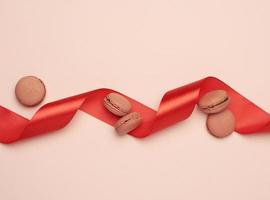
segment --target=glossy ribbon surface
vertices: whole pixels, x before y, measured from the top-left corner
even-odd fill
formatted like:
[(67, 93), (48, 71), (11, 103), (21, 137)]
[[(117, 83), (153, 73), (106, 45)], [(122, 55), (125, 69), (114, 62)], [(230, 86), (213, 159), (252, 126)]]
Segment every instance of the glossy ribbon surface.
[[(163, 97), (157, 111), (152, 109), (133, 99), (126, 96), (132, 104), (133, 110), (142, 114), (143, 122), (141, 126), (129, 134), (138, 138), (142, 138), (174, 124), (184, 120), (190, 116), (200, 97), (207, 92), (216, 89), (222, 89), (227, 91), (231, 99), (229, 108), (234, 114), (236, 118), (236, 127), (235, 131), (242, 134), (259, 133), (270, 131), (270, 115), (227, 85), (215, 77), (208, 77), (203, 79), (169, 91)], [(52, 102), (42, 106), (30, 120), (23, 117), (1, 106), (0, 107), (0, 143), (11, 143), (23, 139), (58, 130), (66, 126), (72, 119), (78, 110), (85, 112), (108, 124), (113, 125), (119, 118), (114, 116), (103, 107), (103, 100), (106, 95), (111, 92), (117, 92), (110, 89), (98, 89), (86, 93)]]

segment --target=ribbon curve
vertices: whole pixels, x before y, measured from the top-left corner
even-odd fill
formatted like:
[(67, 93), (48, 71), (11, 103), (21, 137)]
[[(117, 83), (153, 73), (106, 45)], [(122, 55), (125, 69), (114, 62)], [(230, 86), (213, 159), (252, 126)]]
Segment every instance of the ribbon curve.
[[(235, 131), (242, 134), (260, 133), (270, 131), (270, 115), (259, 107), (241, 95), (229, 86), (220, 80), (214, 77), (208, 77), (169, 91), (164, 94), (157, 111), (152, 109), (141, 103), (123, 94), (131, 103), (134, 111), (141, 113), (143, 120), (142, 125), (135, 130), (129, 133), (131, 135), (135, 137), (142, 138), (188, 118), (191, 114), (200, 97), (209, 91), (217, 89), (222, 89), (227, 91), (231, 99), (229, 109), (234, 113), (236, 120), (236, 127)], [(0, 143), (11, 143), (23, 139), (58, 130), (66, 126), (72, 119), (78, 110), (85, 112), (102, 121), (112, 126), (119, 118), (115, 116), (106, 110), (103, 105), (103, 99), (109, 92), (117, 92), (110, 89), (102, 88), (85, 93), (70, 97), (46, 104), (39, 109), (30, 120), (23, 117), (1, 106), (0, 107)]]

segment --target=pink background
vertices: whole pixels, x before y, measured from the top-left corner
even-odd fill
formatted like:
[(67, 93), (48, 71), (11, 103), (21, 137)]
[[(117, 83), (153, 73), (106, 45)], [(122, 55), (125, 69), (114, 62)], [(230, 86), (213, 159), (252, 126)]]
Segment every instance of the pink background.
[[(270, 111), (269, 73), (270, 59), (270, 5), (269, 0), (175, 0), (98, 0), (0, 0), (0, 104), (30, 118), (38, 108), (27, 109), (19, 105), (14, 97), (14, 87), (18, 79), (24, 75), (36, 75), (42, 78), (46, 84), (48, 93), (43, 104), (61, 98), (102, 87), (110, 87), (126, 94), (155, 109), (165, 91), (199, 79), (209, 75), (217, 76), (264, 109)], [(58, 132), (14, 144), (9, 146), (0, 144), (0, 200), (71, 200), (75, 199), (160, 200), (198, 199), (217, 200), (237, 199), (252, 200), (270, 200), (270, 134), (247, 136), (242, 136), (236, 133), (225, 139), (219, 140), (208, 134), (205, 128), (205, 116), (196, 109), (193, 115), (186, 121), (143, 140), (136, 139), (130, 136), (118, 137), (111, 127), (86, 114), (79, 112), (68, 126)]]

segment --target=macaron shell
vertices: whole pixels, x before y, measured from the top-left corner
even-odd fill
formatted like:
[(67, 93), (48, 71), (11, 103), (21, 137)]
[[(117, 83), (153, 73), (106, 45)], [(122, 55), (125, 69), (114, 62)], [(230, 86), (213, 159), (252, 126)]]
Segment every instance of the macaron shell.
[(129, 113), (130, 113), (132, 107), (130, 102), (123, 96), (117, 93), (109, 93), (104, 99), (104, 105), (109, 111), (118, 116), (123, 116)]
[(38, 78), (34, 76), (26, 76), (22, 78), (21, 78), (16, 85), (15, 90), (15, 94), (19, 102), (25, 106), (35, 106), (42, 102), (45, 97), (46, 93), (46, 89), (44, 83)]
[(236, 123), (236, 120), (233, 114), (230, 110), (227, 109), (219, 113), (213, 114), (209, 114), (207, 118), (207, 127), (209, 131), (212, 135), (216, 137), (221, 138), (225, 137), (229, 135), (234, 131)]
[(114, 126), (117, 133), (120, 134), (126, 134), (130, 132), (138, 127), (139, 127), (142, 122), (142, 119), (140, 114), (136, 112), (132, 112), (118, 120)]

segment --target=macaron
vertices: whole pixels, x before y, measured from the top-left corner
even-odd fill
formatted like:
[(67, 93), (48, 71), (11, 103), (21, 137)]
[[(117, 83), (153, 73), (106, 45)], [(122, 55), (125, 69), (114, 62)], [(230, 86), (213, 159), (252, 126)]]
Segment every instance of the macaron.
[(22, 77), (17, 83), (15, 89), (15, 93), (16, 97), (18, 100), (22, 105), (32, 107), (30, 106), (35, 106), (42, 102), (45, 97), (46, 93), (46, 89), (44, 83), (38, 78), (34, 76), (24, 76), (26, 77)]
[(126, 115), (130, 113), (132, 108), (131, 104), (124, 96), (117, 93), (110, 93), (104, 98), (104, 102), (103, 103), (106, 109), (115, 115), (120, 117)]
[(230, 99), (226, 91), (224, 90), (214, 90), (212, 91), (207, 93), (203, 96), (200, 99), (198, 103), (199, 108), (204, 112), (208, 114), (211, 113), (217, 113), (222, 111), (226, 109), (228, 106), (230, 102)]
[(233, 132), (235, 128), (236, 122), (235, 116), (233, 114), (230, 110), (227, 109), (223, 111), (218, 113), (208, 115), (206, 124), (209, 131), (212, 135), (216, 137), (221, 138), (225, 137), (229, 135)]
[(131, 112), (133, 113), (130, 113), (121, 118), (115, 123), (114, 127), (117, 133), (123, 135), (121, 134), (126, 134), (132, 131), (141, 125), (142, 121), (142, 118), (140, 114), (136, 112)]

